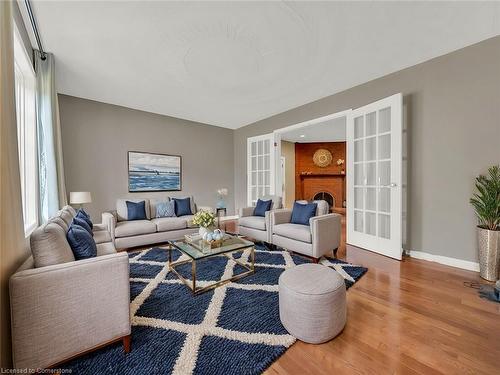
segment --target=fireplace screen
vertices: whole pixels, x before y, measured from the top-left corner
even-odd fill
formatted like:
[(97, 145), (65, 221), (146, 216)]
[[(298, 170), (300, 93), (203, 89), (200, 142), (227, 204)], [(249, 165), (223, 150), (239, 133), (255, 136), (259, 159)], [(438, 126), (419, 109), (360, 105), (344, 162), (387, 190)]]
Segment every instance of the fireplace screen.
[(330, 209), (335, 206), (335, 202), (334, 198), (330, 193), (326, 192), (320, 192), (316, 194), (315, 193), (313, 200), (325, 200), (328, 204)]

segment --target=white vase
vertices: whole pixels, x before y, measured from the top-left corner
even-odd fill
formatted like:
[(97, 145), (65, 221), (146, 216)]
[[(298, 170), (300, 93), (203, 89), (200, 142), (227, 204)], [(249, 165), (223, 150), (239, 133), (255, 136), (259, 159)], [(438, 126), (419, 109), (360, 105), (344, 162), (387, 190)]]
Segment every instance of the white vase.
[(209, 227), (201, 227), (200, 225), (199, 229), (199, 233), (202, 237), (205, 233), (209, 233), (213, 232), (213, 228)]

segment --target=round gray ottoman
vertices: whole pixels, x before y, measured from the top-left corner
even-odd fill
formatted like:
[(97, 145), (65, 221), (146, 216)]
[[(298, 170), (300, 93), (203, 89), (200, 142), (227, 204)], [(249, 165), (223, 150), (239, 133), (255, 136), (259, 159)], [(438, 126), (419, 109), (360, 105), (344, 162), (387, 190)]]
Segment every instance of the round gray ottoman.
[(344, 279), (335, 270), (319, 264), (303, 264), (290, 269), (282, 273), (279, 279), (279, 304), (280, 318), (283, 325), (290, 334), (304, 342), (316, 344), (325, 342), (335, 337), (344, 328), (346, 321), (346, 291)]

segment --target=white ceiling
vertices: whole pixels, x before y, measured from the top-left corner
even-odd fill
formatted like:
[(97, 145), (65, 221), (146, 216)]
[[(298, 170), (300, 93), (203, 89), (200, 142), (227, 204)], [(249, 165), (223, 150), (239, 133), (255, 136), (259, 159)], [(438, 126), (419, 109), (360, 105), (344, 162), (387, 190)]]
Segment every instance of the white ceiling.
[(313, 124), (309, 124), (299, 128), (294, 128), (288, 131), (281, 133), (281, 139), (286, 141), (302, 143), (323, 142), (339, 142), (346, 141), (346, 116), (336, 118)]
[(500, 2), (264, 2), (205, 2), (127, 1), (34, 1), (33, 5), (45, 48), (56, 55), (57, 84), (58, 92), (71, 95), (234, 129), (333, 94), (356, 85), (500, 34)]

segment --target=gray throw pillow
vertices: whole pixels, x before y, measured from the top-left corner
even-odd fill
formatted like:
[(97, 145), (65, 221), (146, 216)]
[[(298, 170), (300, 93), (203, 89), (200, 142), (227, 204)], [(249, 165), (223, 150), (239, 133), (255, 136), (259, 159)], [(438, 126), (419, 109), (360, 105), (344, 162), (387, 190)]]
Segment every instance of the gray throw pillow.
[(175, 201), (167, 201), (163, 202), (160, 202), (156, 204), (156, 218), (169, 217), (176, 217), (175, 210)]

